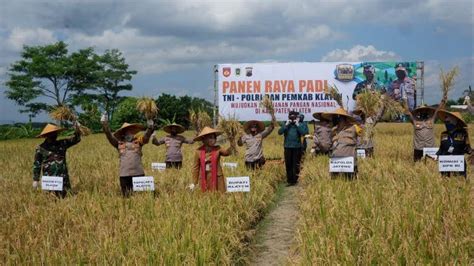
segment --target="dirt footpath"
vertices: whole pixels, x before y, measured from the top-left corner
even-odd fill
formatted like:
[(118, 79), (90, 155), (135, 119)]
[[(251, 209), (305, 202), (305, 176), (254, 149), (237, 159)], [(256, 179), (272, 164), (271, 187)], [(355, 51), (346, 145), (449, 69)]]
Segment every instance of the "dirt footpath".
[(298, 219), (298, 195), (301, 189), (297, 186), (290, 187), (286, 187), (282, 193), (280, 201), (276, 203), (275, 207), (267, 216), (263, 222), (266, 223), (257, 236), (259, 240), (254, 249), (251, 265), (280, 265), (287, 264), (290, 256), (291, 249), (294, 245), (295, 240), (296, 226)]

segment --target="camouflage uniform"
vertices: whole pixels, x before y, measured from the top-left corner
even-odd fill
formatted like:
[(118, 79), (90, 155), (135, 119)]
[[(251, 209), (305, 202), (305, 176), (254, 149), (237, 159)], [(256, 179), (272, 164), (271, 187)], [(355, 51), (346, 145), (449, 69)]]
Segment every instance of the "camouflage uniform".
[(378, 81), (373, 80), (370, 82), (366, 80), (363, 81), (358, 83), (355, 88), (352, 96), (355, 101), (357, 96), (357, 95), (361, 93), (366, 90), (372, 91), (376, 91), (382, 93), (382, 94), (386, 92), (386, 91), (385, 87), (377, 82)]
[(64, 197), (71, 188), (66, 161), (66, 150), (81, 141), (80, 135), (77, 131), (73, 137), (66, 139), (49, 142), (46, 140), (41, 144), (37, 146), (35, 153), (35, 158), (33, 166), (33, 181), (39, 181), (41, 176), (41, 170), (44, 176), (54, 176), (63, 177), (63, 191), (55, 192), (56, 195)]

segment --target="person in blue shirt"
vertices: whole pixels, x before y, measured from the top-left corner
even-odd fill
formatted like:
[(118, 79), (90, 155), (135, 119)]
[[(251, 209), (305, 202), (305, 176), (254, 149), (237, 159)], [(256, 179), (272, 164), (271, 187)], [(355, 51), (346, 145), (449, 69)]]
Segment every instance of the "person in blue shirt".
[(288, 120), (284, 123), (282, 123), (280, 128), (277, 133), (280, 135), (284, 135), (284, 152), (285, 164), (287, 176), (287, 180), (288, 186), (292, 186), (297, 184), (298, 179), (300, 171), (300, 167), (302, 154), (302, 139), (308, 132), (308, 127), (302, 123), (299, 122), (299, 113), (295, 111), (290, 111), (288, 116)]

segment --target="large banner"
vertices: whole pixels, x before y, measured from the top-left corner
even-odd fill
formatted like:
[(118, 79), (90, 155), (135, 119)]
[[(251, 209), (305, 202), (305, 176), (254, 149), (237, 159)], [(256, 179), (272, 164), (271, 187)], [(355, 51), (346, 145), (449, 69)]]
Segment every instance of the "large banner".
[(333, 110), (339, 107), (336, 102), (326, 93), (329, 86), (335, 85), (343, 97), (344, 103), (349, 110), (354, 109), (356, 95), (364, 89), (370, 89), (388, 93), (392, 97), (400, 101), (406, 95), (411, 109), (415, 106), (415, 98), (416, 62), (325, 62), (316, 63), (269, 63), (247, 64), (223, 64), (217, 65), (217, 82), (219, 114), (226, 117), (233, 116), (242, 121), (253, 120), (271, 120), (265, 109), (260, 107), (259, 103), (266, 94), (273, 100), (277, 119), (281, 121), (286, 120), (289, 112), (293, 109), (303, 114), (310, 120), (314, 112), (325, 112)]

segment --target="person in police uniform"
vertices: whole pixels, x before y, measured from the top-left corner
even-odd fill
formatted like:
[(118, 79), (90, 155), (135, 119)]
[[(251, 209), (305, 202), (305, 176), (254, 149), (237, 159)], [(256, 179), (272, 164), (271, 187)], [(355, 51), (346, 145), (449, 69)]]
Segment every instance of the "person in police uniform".
[(366, 78), (367, 79), (363, 81), (358, 83), (355, 88), (352, 96), (353, 100), (356, 100), (357, 95), (361, 93), (366, 90), (373, 91), (377, 91), (381, 93), (385, 93), (386, 91), (385, 87), (383, 85), (379, 84), (375, 78), (375, 68), (371, 65), (365, 65), (363, 68), (363, 73)]
[(398, 64), (395, 69), (395, 73), (397, 77), (397, 79), (393, 81), (390, 85), (388, 90), (389, 94), (393, 99), (397, 101), (401, 101), (406, 98), (409, 110), (412, 111), (415, 107), (415, 81), (409, 77), (406, 69), (402, 64)]
[(255, 120), (247, 121), (244, 125), (244, 130), (245, 134), (238, 139), (237, 144), (242, 147), (245, 144), (246, 149), (245, 154), (245, 164), (246, 168), (251, 170), (260, 169), (265, 163), (265, 158), (263, 154), (263, 139), (270, 135), (274, 128), (274, 124), (276, 123), (276, 119), (274, 115), (272, 115), (272, 120), (271, 124), (267, 127), (265, 127), (264, 122)]
[(108, 124), (107, 114), (102, 114), (101, 121), (105, 135), (110, 144), (118, 150), (119, 156), (119, 164), (120, 186), (123, 197), (129, 197), (133, 190), (133, 177), (137, 177), (144, 176), (145, 174), (142, 163), (142, 149), (143, 145), (147, 144), (154, 130), (154, 124), (153, 120), (147, 120), (147, 129), (143, 137), (138, 137), (137, 134), (145, 128), (140, 124), (134, 124), (124, 123), (121, 128), (120, 128), (112, 134)]
[(362, 130), (356, 123), (355, 119), (351, 116), (342, 108), (339, 108), (332, 112), (323, 113), (322, 117), (326, 119), (331, 120), (334, 126), (332, 130), (332, 146), (330, 152), (330, 157), (354, 157), (354, 172), (345, 174), (348, 179), (352, 179), (357, 177), (357, 157), (356, 151), (357, 141), (358, 137), (362, 135)]
[(313, 145), (311, 151), (312, 154), (317, 155), (328, 155), (332, 144), (331, 133), (332, 135), (332, 128), (331, 121), (322, 117), (323, 112), (317, 112), (312, 115), (317, 120), (314, 124), (314, 133), (312, 137), (313, 139)]
[(406, 113), (409, 117), (414, 129), (414, 133), (413, 146), (414, 150), (413, 157), (415, 162), (420, 161), (423, 157), (423, 148), (430, 148), (435, 147), (434, 125), (437, 115), (438, 111), (442, 109), (447, 100), (445, 95), (436, 109), (431, 107), (426, 106), (422, 106), (410, 111), (408, 107), (408, 101), (407, 96), (403, 99), (405, 103), (404, 105)]
[[(441, 133), (440, 142), (440, 146), (437, 155), (457, 155), (472, 154), (472, 149), (471, 149), (467, 126), (460, 113), (456, 112), (449, 112), (445, 110), (440, 110), (438, 113), (438, 117), (444, 122), (446, 129), (445, 131)], [(467, 178), (467, 164), (465, 160), (464, 171), (462, 172), (442, 172), (442, 176), (450, 176), (457, 173)]]
[(166, 147), (166, 157), (165, 161), (166, 165), (166, 168), (174, 168), (179, 169), (182, 167), (182, 163), (183, 157), (181, 149), (183, 143), (188, 144), (192, 144), (195, 142), (191, 139), (188, 139), (179, 134), (185, 131), (184, 127), (176, 123), (172, 123), (163, 127), (163, 131), (169, 134), (161, 138), (157, 139), (155, 133), (152, 134), (152, 144), (159, 146), (165, 143)]

